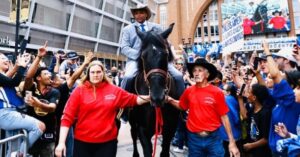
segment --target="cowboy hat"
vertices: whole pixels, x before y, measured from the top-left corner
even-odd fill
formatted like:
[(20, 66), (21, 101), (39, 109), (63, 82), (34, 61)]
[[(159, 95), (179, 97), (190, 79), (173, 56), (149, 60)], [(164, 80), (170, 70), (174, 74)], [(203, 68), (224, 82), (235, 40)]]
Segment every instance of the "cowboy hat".
[(149, 8), (148, 7), (148, 6), (142, 4), (138, 4), (135, 8), (131, 8), (131, 12), (133, 16), (135, 12), (139, 10), (145, 10), (147, 15), (146, 20), (149, 20), (151, 16), (151, 12)]
[(277, 13), (279, 13), (280, 16), (282, 13), (281, 11), (276, 10), (271, 14), (274, 15)]
[(216, 78), (217, 74), (217, 72), (218, 72), (216, 67), (212, 64), (208, 62), (204, 59), (203, 58), (199, 58), (197, 59), (196, 59), (194, 63), (188, 63), (187, 65), (187, 69), (189, 73), (191, 76), (192, 78), (193, 76), (193, 70), (195, 66), (199, 66), (203, 67), (208, 70), (209, 74), (209, 76), (207, 80), (210, 81), (214, 80)]

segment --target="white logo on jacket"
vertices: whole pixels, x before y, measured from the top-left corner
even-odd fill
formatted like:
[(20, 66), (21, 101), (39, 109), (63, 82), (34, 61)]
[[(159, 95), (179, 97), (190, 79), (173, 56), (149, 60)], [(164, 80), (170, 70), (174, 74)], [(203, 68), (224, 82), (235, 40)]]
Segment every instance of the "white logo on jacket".
[(103, 98), (106, 100), (112, 100), (116, 99), (116, 96), (114, 94), (111, 94), (107, 95)]

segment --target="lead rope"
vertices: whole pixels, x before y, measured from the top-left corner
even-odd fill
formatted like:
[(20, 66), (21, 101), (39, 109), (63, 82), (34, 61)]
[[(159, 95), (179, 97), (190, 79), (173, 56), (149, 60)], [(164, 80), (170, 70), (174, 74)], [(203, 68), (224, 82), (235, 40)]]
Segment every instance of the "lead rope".
[(152, 157), (155, 157), (156, 150), (157, 140), (158, 139), (158, 135), (162, 133), (163, 125), (163, 120), (161, 112), (161, 108), (157, 107), (155, 107), (156, 115), (155, 131), (155, 134), (154, 143)]

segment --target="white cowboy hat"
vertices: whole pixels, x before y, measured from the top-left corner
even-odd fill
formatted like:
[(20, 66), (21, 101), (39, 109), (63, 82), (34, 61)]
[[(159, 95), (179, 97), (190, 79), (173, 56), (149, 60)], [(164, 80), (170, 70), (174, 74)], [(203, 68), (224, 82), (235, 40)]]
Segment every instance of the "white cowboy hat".
[(146, 20), (149, 20), (151, 16), (151, 12), (149, 8), (148, 7), (148, 6), (142, 4), (138, 4), (135, 8), (131, 8), (131, 12), (133, 16), (135, 12), (136, 11), (141, 10), (145, 10), (147, 15)]

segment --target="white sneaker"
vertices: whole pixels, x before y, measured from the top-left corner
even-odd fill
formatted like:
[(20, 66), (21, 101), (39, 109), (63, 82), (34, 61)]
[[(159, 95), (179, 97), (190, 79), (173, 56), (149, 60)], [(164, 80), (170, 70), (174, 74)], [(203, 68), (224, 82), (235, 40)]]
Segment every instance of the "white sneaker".
[(181, 149), (177, 147), (176, 146), (173, 150), (174, 152), (179, 153), (184, 153), (184, 149)]

